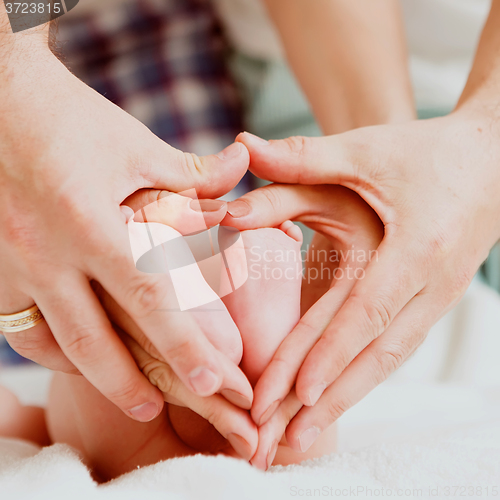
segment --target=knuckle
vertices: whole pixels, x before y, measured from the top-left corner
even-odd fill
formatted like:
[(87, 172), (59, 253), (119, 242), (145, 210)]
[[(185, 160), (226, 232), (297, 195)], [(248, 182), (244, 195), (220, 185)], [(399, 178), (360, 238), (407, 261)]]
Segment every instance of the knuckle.
[(263, 195), (273, 211), (280, 213), (281, 211), (282, 202), (277, 189), (271, 187), (267, 189), (263, 190)]
[(225, 354), (227, 358), (238, 366), (240, 364), (243, 354), (243, 346), (240, 335), (235, 336), (228, 339), (224, 346), (223, 354)]
[(148, 355), (153, 357), (157, 360), (161, 360), (161, 355), (158, 350), (154, 344), (141, 330), (136, 333), (141, 336), (139, 337), (134, 335), (134, 339)]
[(370, 342), (379, 336), (388, 328), (391, 323), (393, 318), (393, 314), (390, 307), (387, 305), (386, 300), (375, 297), (366, 298), (352, 295), (351, 299), (353, 299), (356, 310), (362, 312), (360, 317), (363, 324), (363, 329), (366, 333)]
[(467, 268), (460, 268), (454, 270), (449, 282), (448, 293), (448, 299), (453, 302), (459, 300), (463, 296), (473, 279), (475, 274), (475, 270), (471, 270)]
[(161, 280), (155, 277), (148, 276), (146, 277), (141, 276), (134, 279), (126, 295), (130, 310), (134, 317), (141, 318), (148, 316), (152, 312), (160, 308), (165, 297), (166, 291)]
[(395, 340), (389, 345), (384, 346), (383, 348), (379, 349), (374, 352), (375, 374), (375, 381), (377, 385), (386, 380), (394, 371), (400, 367), (409, 356), (420, 344), (424, 340), (426, 332), (422, 335), (415, 335), (408, 338), (402, 338)]
[(325, 353), (329, 353), (330, 357), (329, 370), (329, 374), (331, 378), (335, 379), (342, 373), (351, 362), (354, 356), (351, 354), (352, 348), (349, 347), (349, 343), (339, 342), (335, 335), (331, 332), (322, 336), (318, 341), (315, 348), (318, 352)]
[(120, 381), (120, 385), (106, 392), (106, 397), (117, 404), (121, 404), (120, 403), (134, 400), (140, 392), (140, 386), (135, 379), (130, 379)]
[(203, 415), (206, 420), (212, 425), (215, 427), (218, 427), (218, 422), (220, 422), (222, 418), (222, 415), (221, 410), (217, 405), (209, 404), (205, 410)]
[(306, 155), (310, 145), (311, 139), (307, 137), (301, 136), (294, 136), (288, 138), (284, 140), (285, 143), (288, 147), (291, 153), (296, 156), (301, 157)]
[(190, 338), (182, 341), (168, 347), (165, 356), (167, 360), (173, 360), (186, 358), (186, 353), (193, 353), (194, 351), (195, 341)]
[(85, 195), (76, 190), (69, 190), (60, 194), (57, 200), (57, 209), (61, 214), (65, 214), (65, 217), (70, 217), (73, 224), (78, 227), (90, 227), (95, 225), (95, 220), (92, 211), (89, 209), (92, 205)]
[(334, 355), (331, 366), (332, 373), (335, 379), (346, 369), (351, 362), (353, 358), (348, 348), (341, 348), (334, 351)]
[(304, 340), (312, 338), (317, 337), (320, 329), (310, 320), (310, 316), (306, 314), (306, 315), (302, 317), (298, 325), (295, 330), (296, 334), (300, 335), (300, 338)]
[(352, 406), (349, 401), (345, 398), (334, 399), (334, 400), (330, 402), (327, 408), (327, 414), (329, 417), (330, 424), (334, 422), (341, 416)]
[(65, 338), (64, 351), (70, 358), (75, 358), (81, 360), (91, 360), (94, 358), (100, 357), (102, 353), (100, 342), (101, 333), (100, 329), (92, 325), (79, 325), (73, 327), (70, 332), (62, 332), (62, 336)]
[(204, 175), (205, 171), (202, 160), (198, 155), (191, 153), (182, 153), (179, 158), (181, 169), (188, 178), (194, 178), (199, 177)]
[(290, 369), (290, 360), (278, 350), (271, 361), (272, 364), (274, 368), (288, 370)]
[(31, 250), (35, 250), (39, 251), (39, 239), (35, 224), (27, 218), (20, 216), (18, 212), (16, 213), (7, 210), (2, 216), (1, 230), (4, 241), (8, 242), (15, 248), (19, 250), (23, 250), (27, 253)]
[(454, 246), (454, 238), (450, 238), (448, 232), (436, 222), (433, 228), (429, 233), (427, 245), (428, 249), (427, 256), (433, 263), (437, 260), (442, 260), (446, 259), (452, 251)]

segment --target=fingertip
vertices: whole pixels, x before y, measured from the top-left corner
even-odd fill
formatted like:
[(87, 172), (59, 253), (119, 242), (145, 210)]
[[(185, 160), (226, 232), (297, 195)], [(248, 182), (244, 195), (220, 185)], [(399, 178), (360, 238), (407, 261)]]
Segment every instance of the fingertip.
[(297, 397), (301, 403), (305, 406), (309, 407), (314, 406), (324, 390), (324, 388), (320, 391), (319, 384), (315, 384), (305, 380), (304, 375), (299, 372), (297, 379), (295, 388)]
[(148, 402), (137, 406), (125, 412), (130, 416), (130, 417), (139, 422), (144, 423), (150, 422), (156, 418), (161, 412), (159, 405), (154, 402)]
[(189, 208), (198, 214), (201, 213), (204, 219), (207, 228), (213, 227), (222, 222), (227, 215), (227, 202), (221, 200), (201, 199), (202, 200), (194, 199), (189, 202)]
[(252, 407), (252, 403), (253, 397), (250, 398), (246, 395), (240, 393), (231, 389), (222, 389), (220, 392), (222, 396), (234, 405), (239, 407), (245, 410), (250, 410)]
[(233, 219), (240, 219), (246, 217), (252, 213), (252, 209), (251, 205), (247, 201), (243, 199), (239, 199), (228, 203), (227, 208), (227, 214)]
[(252, 412), (252, 417), (257, 425), (261, 426), (268, 422), (274, 414), (278, 408), (281, 403), (280, 399), (276, 400), (263, 410)]
[(236, 228), (240, 230), (247, 229), (255, 229), (255, 212), (251, 204), (246, 200), (240, 199), (228, 203), (227, 208), (227, 214), (221, 222), (221, 225)]
[(295, 428), (293, 420), (288, 426), (285, 431), (285, 436), (287, 444), (293, 451), (298, 453), (302, 453), (299, 440), (299, 434)]
[(252, 149), (270, 145), (270, 142), (262, 138), (250, 133), (245, 131), (246, 132), (240, 133), (235, 140), (245, 145), (246, 148), (251, 151)]
[(234, 142), (228, 146), (222, 151), (215, 155), (215, 156), (223, 161), (231, 160), (239, 157), (244, 154), (244, 155), (249, 157), (248, 150), (243, 143), (239, 142)]

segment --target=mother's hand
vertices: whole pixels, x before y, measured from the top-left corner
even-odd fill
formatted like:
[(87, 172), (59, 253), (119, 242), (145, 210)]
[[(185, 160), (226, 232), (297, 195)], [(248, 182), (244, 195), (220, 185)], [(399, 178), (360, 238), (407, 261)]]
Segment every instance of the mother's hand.
[(15, 47), (0, 62), (0, 114), (2, 118), (2, 133), (0, 139), (0, 314), (16, 313), (36, 303), (47, 320), (25, 332), (6, 335), (11, 346), (22, 355), (53, 369), (80, 372), (100, 391), (128, 415), (140, 421), (152, 420), (161, 410), (164, 398), (139, 371), (128, 351), (117, 336), (89, 285), (89, 279), (97, 279), (137, 323), (188, 388), (199, 395), (212, 395), (220, 389), (223, 379), (217, 351), (207, 340), (198, 325), (188, 319), (180, 321), (175, 313), (157, 311), (170, 302), (168, 276), (141, 273), (134, 267), (126, 225), (119, 205), (138, 189), (155, 187), (176, 192), (195, 188), (199, 197), (218, 197), (236, 185), (248, 167), (248, 153), (242, 145), (233, 145), (220, 155), (202, 158), (176, 150), (157, 138), (142, 124), (78, 80), (52, 55), (45, 43), (38, 46), (33, 42), (27, 52), (17, 53)]
[[(498, 125), (489, 117), (458, 111), (448, 117), (399, 125), (368, 127), (337, 136), (318, 138), (297, 138), (267, 142), (244, 133), (238, 139), (250, 150), (252, 171), (258, 176), (275, 182), (311, 185), (340, 184), (354, 190), (371, 205), (385, 225), (385, 234), (378, 250), (377, 260), (368, 264), (364, 278), (357, 281), (346, 297), (334, 286), (305, 314), (296, 328), (285, 340), (256, 387), (253, 417), (259, 425), (266, 421), (295, 384), (299, 400), (310, 408), (303, 408), (288, 426), (286, 436), (289, 445), (296, 451), (305, 451), (322, 431), (399, 367), (424, 339), (430, 327), (461, 298), (477, 270), (500, 235), (500, 150)], [(243, 230), (273, 223), (276, 212), (280, 219), (308, 220), (312, 216), (330, 218), (285, 186), (271, 186), (265, 191), (245, 197), (229, 208), (228, 223)]]

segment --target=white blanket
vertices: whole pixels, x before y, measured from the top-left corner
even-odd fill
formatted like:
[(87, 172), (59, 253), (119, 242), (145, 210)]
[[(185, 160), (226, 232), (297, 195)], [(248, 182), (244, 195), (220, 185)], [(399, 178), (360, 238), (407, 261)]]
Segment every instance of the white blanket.
[[(500, 298), (480, 284), (475, 283), (458, 309), (435, 328), (427, 344), (400, 372), (339, 419), (339, 451), (333, 455), (294, 466), (273, 468), (269, 473), (259, 472), (244, 462), (223, 457), (197, 456), (171, 460), (135, 471), (105, 485), (97, 486), (75, 452), (66, 446), (58, 445), (41, 450), (31, 444), (13, 440), (0, 439), (0, 499), (49, 499), (53, 500), (106, 499), (267, 499), (360, 497), (424, 498), (491, 497), (500, 496), (500, 375), (497, 361), (500, 351)], [(15, 390), (26, 403), (42, 402), (48, 381), (37, 371), (0, 373), (0, 382)]]

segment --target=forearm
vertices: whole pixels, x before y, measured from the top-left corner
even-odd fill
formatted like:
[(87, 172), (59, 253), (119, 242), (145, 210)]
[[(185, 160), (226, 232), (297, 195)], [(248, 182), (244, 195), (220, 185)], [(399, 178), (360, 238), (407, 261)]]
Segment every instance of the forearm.
[(279, 29), (290, 62), (307, 96), (317, 120), (326, 134), (339, 133), (354, 128), (376, 124), (406, 121), (415, 117), (415, 111), (412, 90), (407, 65), (407, 54), (399, 0), (313, 0), (266, 0), (269, 11)]
[[(60, 102), (62, 98), (61, 87), (65, 85), (64, 77), (70, 74), (51, 51), (48, 44), (49, 24), (16, 33), (11, 30), (3, 1), (0, 1), (0, 114), (2, 125), (2, 133), (0, 137), (0, 172), (7, 167), (7, 157), (10, 153), (16, 157), (15, 164), (19, 163), (22, 156), (30, 154), (31, 149), (25, 146), (30, 143), (34, 148), (32, 141), (41, 134), (48, 141), (48, 137), (52, 132), (47, 125), (56, 109), (61, 106)], [(22, 149), (17, 146), (23, 144)]]
[(468, 81), (455, 111), (470, 113), (490, 117), (497, 123), (500, 116), (500, 4), (499, 0), (493, 0), (491, 11), (480, 40), (474, 62)]
[[(33, 71), (39, 71), (47, 61), (54, 58), (48, 46), (49, 27), (49, 23), (16, 33), (12, 32), (9, 21), (4, 2), (0, 0), (0, 92), (3, 98), (9, 90), (9, 88), (14, 86), (18, 83), (17, 79), (23, 75), (30, 78)], [(38, 74), (41, 77), (43, 73)]]

